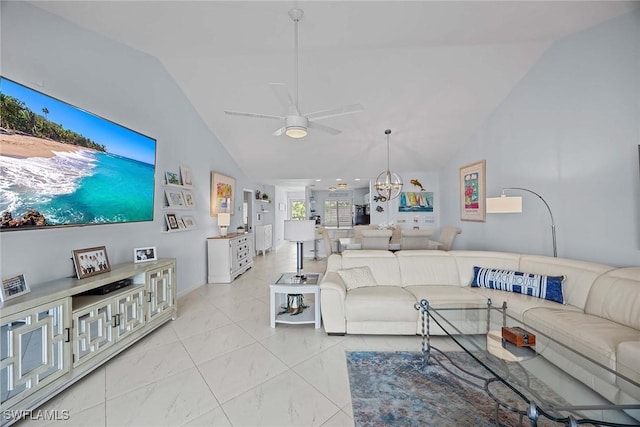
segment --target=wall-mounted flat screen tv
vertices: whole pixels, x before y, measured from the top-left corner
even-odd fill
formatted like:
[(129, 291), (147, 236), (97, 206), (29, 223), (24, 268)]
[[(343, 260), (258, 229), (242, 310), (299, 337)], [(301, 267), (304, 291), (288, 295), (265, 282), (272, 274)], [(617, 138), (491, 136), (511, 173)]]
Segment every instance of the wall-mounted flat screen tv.
[(0, 231), (42, 228), (149, 221), (153, 221), (156, 140), (0, 76)]

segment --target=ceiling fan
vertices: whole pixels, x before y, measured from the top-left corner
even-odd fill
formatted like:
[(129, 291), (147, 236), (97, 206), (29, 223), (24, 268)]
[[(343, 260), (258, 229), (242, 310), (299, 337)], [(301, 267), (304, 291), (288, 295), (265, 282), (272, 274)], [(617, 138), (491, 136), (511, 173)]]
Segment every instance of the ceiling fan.
[(284, 125), (278, 129), (272, 134), (279, 137), (283, 133), (292, 138), (302, 138), (306, 136), (308, 128), (316, 129), (334, 135), (338, 134), (342, 131), (316, 122), (323, 119), (364, 111), (362, 105), (358, 104), (349, 105), (334, 109), (319, 111), (307, 114), (301, 114), (298, 105), (298, 23), (302, 19), (304, 11), (300, 9), (294, 8), (288, 11), (290, 17), (294, 22), (295, 30), (294, 73), (295, 79), (294, 98), (292, 99), (286, 86), (281, 83), (271, 83), (269, 84), (277, 97), (286, 110), (286, 115), (278, 116), (274, 115), (250, 113), (246, 112), (224, 111), (227, 115), (243, 116), (252, 118), (273, 119), (284, 121)]

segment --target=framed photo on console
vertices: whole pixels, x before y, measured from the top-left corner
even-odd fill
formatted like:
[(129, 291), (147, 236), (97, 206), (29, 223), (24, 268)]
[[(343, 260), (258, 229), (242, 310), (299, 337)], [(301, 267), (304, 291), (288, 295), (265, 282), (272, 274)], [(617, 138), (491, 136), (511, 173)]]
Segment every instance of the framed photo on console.
[(485, 170), (486, 162), (484, 160), (467, 165), (460, 168), (459, 176), (460, 182), (460, 198), (461, 220), (466, 221), (473, 221), (484, 222), (486, 217), (485, 202)]
[(133, 248), (134, 259), (134, 263), (138, 263), (152, 261), (157, 261), (157, 252), (156, 247), (143, 247), (139, 248)]
[(82, 279), (111, 271), (111, 269), (105, 246), (96, 247), (76, 250), (73, 251), (73, 259), (76, 272), (78, 279)]
[(16, 276), (2, 280), (2, 286), (0, 294), (0, 300), (5, 301), (23, 295), (30, 292), (30, 288), (26, 282), (23, 274), (21, 274)]

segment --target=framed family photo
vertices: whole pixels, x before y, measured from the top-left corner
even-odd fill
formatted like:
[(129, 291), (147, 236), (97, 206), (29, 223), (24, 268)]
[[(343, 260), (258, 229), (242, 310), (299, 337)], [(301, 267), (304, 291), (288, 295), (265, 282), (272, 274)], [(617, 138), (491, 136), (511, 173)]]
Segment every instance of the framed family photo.
[(133, 248), (134, 259), (134, 263), (138, 263), (152, 261), (157, 261), (157, 252), (156, 247), (143, 247), (139, 248)]
[(111, 269), (105, 246), (96, 247), (76, 250), (73, 251), (73, 259), (76, 272), (78, 279), (82, 279), (88, 277), (104, 273), (111, 271)]
[(467, 165), (460, 168), (460, 196), (461, 220), (466, 221), (473, 221), (484, 222), (486, 215), (485, 200), (486, 196), (485, 191), (485, 170), (486, 162), (484, 160)]
[(219, 213), (229, 213), (233, 216), (234, 212), (235, 180), (234, 178), (214, 172), (211, 173), (211, 210), (211, 216), (215, 216)]
[(16, 276), (2, 280), (2, 286), (0, 294), (0, 299), (4, 301), (12, 299), (30, 292), (30, 288), (26, 282), (23, 274), (21, 274)]

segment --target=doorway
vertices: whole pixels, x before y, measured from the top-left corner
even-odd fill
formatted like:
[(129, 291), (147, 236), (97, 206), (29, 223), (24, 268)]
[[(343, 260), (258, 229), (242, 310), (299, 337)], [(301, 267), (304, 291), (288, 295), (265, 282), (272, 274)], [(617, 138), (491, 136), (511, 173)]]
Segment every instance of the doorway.
[(252, 232), (253, 226), (253, 216), (252, 212), (253, 208), (253, 203), (254, 195), (253, 190), (243, 189), (243, 202), (242, 213), (243, 223), (244, 227), (247, 232)]

